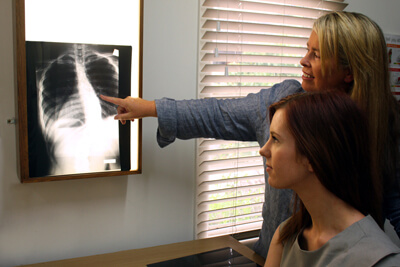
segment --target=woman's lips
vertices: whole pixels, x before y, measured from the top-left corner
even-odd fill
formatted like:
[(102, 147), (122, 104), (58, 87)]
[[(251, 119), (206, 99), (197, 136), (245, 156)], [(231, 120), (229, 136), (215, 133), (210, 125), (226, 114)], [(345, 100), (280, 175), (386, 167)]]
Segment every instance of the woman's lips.
[(303, 72), (302, 78), (305, 79), (312, 79), (315, 78), (311, 75), (305, 72)]
[(272, 167), (270, 165), (266, 165), (266, 171), (268, 172), (272, 170)]

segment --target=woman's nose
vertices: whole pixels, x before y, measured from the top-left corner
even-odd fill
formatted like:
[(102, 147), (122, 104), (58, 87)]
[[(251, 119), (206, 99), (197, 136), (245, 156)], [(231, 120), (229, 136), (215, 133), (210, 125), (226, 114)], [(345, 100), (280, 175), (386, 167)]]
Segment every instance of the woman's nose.
[(266, 158), (270, 156), (270, 152), (268, 146), (269, 140), (259, 151), (260, 155)]
[(300, 60), (300, 64), (303, 66), (309, 66), (308, 53)]

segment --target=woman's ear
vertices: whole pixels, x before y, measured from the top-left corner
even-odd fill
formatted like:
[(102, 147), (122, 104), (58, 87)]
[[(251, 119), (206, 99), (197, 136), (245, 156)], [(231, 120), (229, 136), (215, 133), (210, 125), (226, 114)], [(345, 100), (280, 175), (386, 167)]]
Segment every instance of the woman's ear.
[(314, 171), (312, 166), (310, 162), (306, 156), (303, 156), (302, 160), (302, 164), (306, 167), (309, 172), (314, 173)]
[(346, 83), (350, 83), (354, 81), (353, 73), (352, 72), (350, 68), (346, 68), (345, 71), (345, 75), (344, 80)]
[(307, 165), (309, 172), (314, 173), (313, 167), (312, 166), (310, 162), (308, 160)]

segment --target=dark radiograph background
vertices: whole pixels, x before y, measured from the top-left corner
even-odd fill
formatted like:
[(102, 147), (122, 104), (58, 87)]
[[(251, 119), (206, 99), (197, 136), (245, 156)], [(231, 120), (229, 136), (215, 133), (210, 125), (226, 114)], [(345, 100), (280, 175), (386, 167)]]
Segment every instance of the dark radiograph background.
[[(129, 170), (130, 166), (129, 152), (130, 144), (130, 133), (125, 132), (113, 118), (116, 113), (116, 106), (99, 99), (100, 94), (119, 97), (130, 96), (131, 46), (121, 46), (59, 43), (41, 42), (27, 42), (28, 112), (28, 133), (30, 172), (30, 177), (84, 173), (111, 170)], [(121, 161), (127, 154), (129, 159)]]

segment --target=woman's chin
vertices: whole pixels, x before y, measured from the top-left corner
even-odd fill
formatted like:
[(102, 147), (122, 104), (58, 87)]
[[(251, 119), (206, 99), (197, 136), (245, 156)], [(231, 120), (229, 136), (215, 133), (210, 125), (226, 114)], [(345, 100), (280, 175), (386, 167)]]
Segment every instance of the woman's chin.
[(271, 179), (271, 177), (269, 177), (268, 180), (268, 184), (272, 187), (278, 189), (285, 189), (285, 187), (281, 187), (283, 186), (276, 182), (275, 179)]

